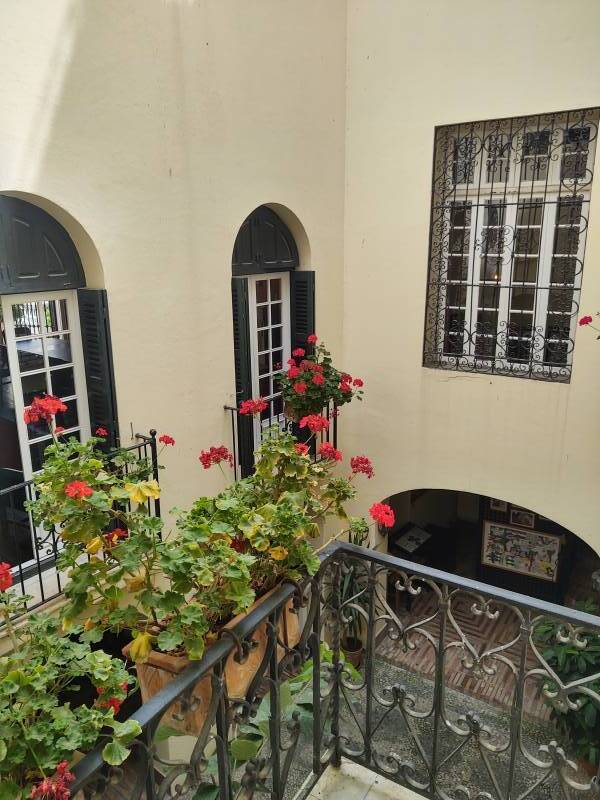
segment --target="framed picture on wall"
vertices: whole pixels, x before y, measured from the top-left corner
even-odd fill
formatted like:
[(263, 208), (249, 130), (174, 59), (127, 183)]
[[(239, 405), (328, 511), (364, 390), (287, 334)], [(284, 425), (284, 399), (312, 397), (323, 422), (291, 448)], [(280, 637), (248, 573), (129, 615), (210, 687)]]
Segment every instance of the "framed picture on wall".
[(561, 537), (532, 530), (528, 530), (490, 521), (485, 521), (482, 544), (482, 565), (518, 573), (526, 576), (554, 582), (557, 582), (559, 560), (561, 545)]
[(534, 528), (535, 524), (535, 515), (534, 513), (518, 507), (511, 507), (510, 516), (510, 523), (516, 525), (529, 528)]
[(490, 509), (497, 512), (507, 512), (507, 502), (490, 498)]

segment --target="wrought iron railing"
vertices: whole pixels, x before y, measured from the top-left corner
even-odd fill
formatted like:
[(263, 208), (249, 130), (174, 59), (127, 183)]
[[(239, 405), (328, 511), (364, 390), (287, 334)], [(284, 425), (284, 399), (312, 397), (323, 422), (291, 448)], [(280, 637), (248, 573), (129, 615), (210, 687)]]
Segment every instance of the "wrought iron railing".
[[(33, 597), (26, 609), (30, 611), (58, 597), (63, 593), (64, 578), (56, 566), (62, 543), (54, 530), (48, 531), (36, 525), (26, 503), (35, 499), (35, 486), (31, 479), (0, 490), (0, 532), (3, 560), (13, 565), (14, 587), (18, 592)], [(157, 454), (156, 431), (152, 430), (149, 435), (136, 434), (134, 444), (121, 449), (136, 455), (136, 465), (143, 461), (147, 462), (149, 470), (157, 481), (159, 474)], [(148, 500), (148, 512), (160, 517), (160, 499)]]
[[(237, 480), (249, 474), (254, 463), (254, 447), (255, 439), (253, 418), (240, 414), (236, 406), (225, 405), (224, 410), (230, 416), (234, 479)], [(322, 443), (328, 442), (337, 448), (338, 434), (338, 422), (339, 410), (331, 403), (323, 409), (322, 414), (329, 422), (329, 427), (311, 439), (311, 453), (315, 460), (319, 458), (318, 449)], [(264, 431), (276, 424), (291, 430), (301, 442), (308, 432), (299, 428), (297, 423), (281, 414), (273, 414), (273, 403), (271, 402), (261, 417), (260, 424)]]
[[(346, 758), (430, 798), (496, 800), (597, 795), (599, 782), (580, 767), (549, 720), (535, 725), (524, 716), (524, 700), (532, 687), (559, 713), (579, 714), (583, 702), (598, 704), (599, 674), (582, 674), (570, 681), (562, 680), (541, 645), (542, 635), (585, 654), (600, 631), (600, 618), (547, 603), (338, 541), (323, 552), (320, 573), (302, 585), (284, 584), (207, 651), (203, 659), (190, 667), (133, 715), (144, 729), (128, 760), (119, 768), (103, 766), (99, 748), (77, 764), (73, 798), (227, 800), (269, 794), (272, 800), (306, 796), (325, 768)], [(242, 697), (229, 696), (226, 678), (228, 659), (248, 660), (259, 632), (266, 630), (267, 643), (250, 686)], [(358, 672), (344, 660), (343, 646), (355, 614), (360, 618), (366, 655)], [(450, 688), (457, 671), (491, 689), (500, 681), (509, 690), (502, 709), (491, 690), (478, 698)], [(167, 738), (162, 724), (167, 718), (172, 726), (198, 708), (205, 708), (205, 721), (193, 739)], [(281, 621), (291, 600), (301, 622), (299, 640), (292, 648), (282, 640)], [(307, 686), (299, 678), (311, 658)], [(211, 682), (211, 692), (198, 690), (202, 678)], [(414, 665), (398, 666), (398, 659), (411, 657)], [(503, 632), (498, 642), (489, 625)], [(409, 611), (405, 598), (414, 599)]]

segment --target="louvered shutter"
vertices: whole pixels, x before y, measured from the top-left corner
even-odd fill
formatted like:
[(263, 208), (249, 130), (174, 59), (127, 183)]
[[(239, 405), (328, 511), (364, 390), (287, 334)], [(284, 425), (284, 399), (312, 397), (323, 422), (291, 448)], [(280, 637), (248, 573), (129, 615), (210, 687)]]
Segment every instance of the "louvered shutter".
[(78, 293), (79, 312), (88, 397), (90, 424), (92, 435), (99, 426), (108, 430), (107, 447), (114, 447), (118, 445), (118, 428), (116, 398), (107, 299), (106, 290), (80, 289)]
[(309, 335), (315, 332), (315, 273), (311, 271), (296, 271), (290, 273), (291, 287), (291, 333), (292, 349), (299, 347), (306, 348), (306, 340)]
[[(250, 399), (252, 395), (251, 364), (249, 329), (248, 283), (246, 278), (239, 278), (233, 277), (232, 284), (233, 328), (236, 390), (236, 406), (243, 400)], [(252, 418), (237, 415), (238, 433), (238, 455), (242, 477), (252, 474), (254, 463), (253, 451), (254, 447)]]

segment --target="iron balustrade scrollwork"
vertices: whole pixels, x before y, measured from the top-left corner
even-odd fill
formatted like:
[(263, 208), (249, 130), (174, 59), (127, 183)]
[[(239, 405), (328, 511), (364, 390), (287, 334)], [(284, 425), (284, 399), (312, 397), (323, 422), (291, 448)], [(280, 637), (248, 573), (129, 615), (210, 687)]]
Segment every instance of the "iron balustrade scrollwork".
[[(557, 641), (585, 653), (591, 636), (600, 636), (600, 617), (554, 605), (342, 542), (334, 542), (322, 552), (320, 573), (300, 585), (284, 583), (207, 651), (201, 661), (193, 664), (133, 715), (144, 729), (131, 757), (119, 768), (104, 766), (99, 749), (87, 755), (75, 768), (74, 798), (149, 800), (212, 798), (222, 800), (270, 795), (271, 800), (283, 800), (296, 794), (299, 761), (307, 776), (298, 797), (307, 795), (325, 769), (348, 759), (424, 796), (444, 800), (518, 800), (599, 794), (598, 776), (590, 777), (570, 751), (570, 746), (547, 721), (532, 734), (524, 709), (533, 689), (559, 712), (581, 713), (582, 699), (600, 705), (600, 672), (565, 680), (546, 655), (538, 633), (551, 624)], [(212, 692), (203, 729), (179, 754), (162, 750), (160, 720), (174, 704), (184, 713), (194, 699), (194, 689), (205, 676), (211, 675)], [(232, 653), (243, 661), (252, 649), (253, 635), (266, 624), (267, 648), (251, 684), (243, 697), (229, 697), (224, 668)], [(303, 698), (312, 697), (312, 723), (309, 738), (302, 738), (298, 713), (285, 714), (286, 684), (311, 659), (312, 684)], [(232, 758), (233, 741), (259, 715), (263, 700), (268, 697), (268, 718), (262, 716), (265, 744), (243, 764)], [(509, 694), (503, 709), (493, 699), (475, 699), (450, 687), (456, 672), (487, 687), (502, 685)], [(358, 671), (350, 666), (343, 653), (345, 633), (359, 615), (361, 620), (365, 657)], [(299, 641), (293, 648), (281, 639), (280, 620), (291, 599), (301, 622)], [(431, 663), (432, 671), (419, 677), (419, 669), (396, 666), (385, 654), (398, 652), (420, 664)], [(350, 569), (353, 575), (354, 595), (340, 589)], [(501, 626), (503, 637), (499, 641), (488, 633), (491, 625)], [(488, 632), (482, 639), (474, 635), (478, 624)]]
[[(13, 567), (14, 588), (23, 595), (30, 595), (33, 599), (27, 604), (27, 610), (31, 611), (48, 602), (59, 598), (63, 593), (64, 579), (56, 567), (61, 548), (61, 541), (55, 529), (49, 531), (35, 523), (26, 503), (35, 499), (35, 486), (32, 479), (0, 489), (0, 532), (3, 560), (9, 562)], [(135, 443), (121, 449), (136, 456), (131, 465), (121, 467), (129, 471), (143, 464), (154, 479), (159, 480), (159, 472), (156, 431), (151, 429), (149, 435), (135, 434)], [(160, 498), (147, 500), (148, 513), (160, 517)]]

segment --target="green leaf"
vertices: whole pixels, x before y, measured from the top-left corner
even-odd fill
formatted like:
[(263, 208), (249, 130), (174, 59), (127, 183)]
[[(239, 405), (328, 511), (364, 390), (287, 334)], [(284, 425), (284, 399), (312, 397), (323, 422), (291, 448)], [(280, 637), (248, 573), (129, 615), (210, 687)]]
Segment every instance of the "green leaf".
[(187, 735), (182, 732), (167, 725), (160, 725), (157, 730), (155, 736), (155, 742), (162, 742), (167, 740), (172, 737), (177, 736), (182, 736)]
[(118, 740), (114, 739), (105, 746), (102, 752), (103, 759), (107, 763), (114, 766), (117, 766), (123, 763), (129, 755), (129, 750)]
[(230, 755), (238, 761), (247, 761), (253, 758), (259, 753), (263, 743), (263, 738), (251, 739), (243, 737), (239, 737), (230, 743)]
[(219, 787), (214, 784), (210, 783), (206, 783), (199, 786), (193, 796), (192, 800), (214, 800), (218, 797), (219, 793)]
[(0, 740), (0, 761), (4, 760), (7, 754), (7, 748), (6, 743), (2, 740)]
[(19, 800), (22, 796), (19, 786), (11, 780), (2, 780), (0, 783), (0, 800)]

